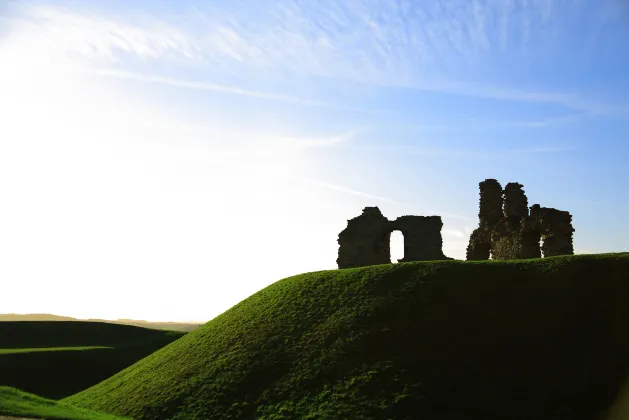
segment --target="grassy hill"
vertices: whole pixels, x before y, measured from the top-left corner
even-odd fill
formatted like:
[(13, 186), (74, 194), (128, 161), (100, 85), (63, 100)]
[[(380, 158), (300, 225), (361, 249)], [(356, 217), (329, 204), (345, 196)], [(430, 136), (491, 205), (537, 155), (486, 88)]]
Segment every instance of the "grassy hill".
[(596, 420), (614, 399), (629, 368), (629, 253), (513, 261), (465, 262), (456, 261), (407, 263), (311, 273), (286, 278), (258, 292), (195, 331), (97, 385), (65, 400), (74, 405), (140, 419), (342, 419), (377, 419)]
[(22, 390), (53, 399), (66, 397), (98, 383), (184, 335), (182, 332), (155, 330), (131, 326), (92, 322), (64, 321), (7, 321), (0, 323), (0, 386), (11, 386)]
[(0, 314), (0, 322), (7, 321), (76, 321), (99, 322), (138, 326), (147, 328), (160, 329), (172, 331), (183, 331), (187, 332), (195, 330), (203, 324), (174, 322), (154, 322), (141, 320), (123, 319), (114, 320), (91, 319), (80, 319), (64, 316), (49, 314)]
[(65, 420), (125, 420), (124, 418), (77, 408), (23, 392), (13, 388), (0, 386), (0, 419), (3, 415), (10, 416), (26, 416), (30, 418), (62, 419)]

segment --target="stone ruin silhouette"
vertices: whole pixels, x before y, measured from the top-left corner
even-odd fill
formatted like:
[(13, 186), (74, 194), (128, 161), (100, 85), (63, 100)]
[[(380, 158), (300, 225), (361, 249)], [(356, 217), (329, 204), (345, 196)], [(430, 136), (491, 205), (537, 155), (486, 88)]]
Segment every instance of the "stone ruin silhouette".
[[(479, 227), (472, 232), (467, 250), (467, 260), (488, 260), (491, 256), (494, 260), (537, 258), (543, 257), (574, 254), (572, 237), (574, 230), (571, 223), (572, 217), (569, 212), (533, 205), (529, 211), (527, 198), (520, 183), (508, 183), (503, 190), (499, 182), (494, 179), (487, 179), (479, 184), (480, 196)], [(388, 220), (377, 207), (365, 207), (361, 215), (349, 220), (347, 226), (338, 236), (339, 248), (337, 262), (339, 269), (391, 263), (390, 248), (390, 236), (393, 231), (401, 231), (404, 237), (404, 257), (397, 262), (448, 260), (453, 260), (442, 253), (443, 244), (441, 232), (443, 224), (440, 216), (418, 216), (410, 215), (402, 216), (393, 221)]]
[(340, 233), (338, 238), (339, 248), (337, 263), (339, 268), (349, 268), (391, 263), (390, 250), (390, 234), (394, 231), (400, 230), (404, 236), (404, 258), (398, 262), (441, 260), (452, 259), (443, 255), (441, 229), (443, 224), (440, 216), (402, 216), (393, 221), (389, 221), (381, 212), (378, 207), (366, 207), (360, 216), (348, 220), (348, 226)]
[(537, 258), (544, 257), (574, 254), (572, 217), (569, 212), (540, 206), (536, 204), (528, 209), (528, 201), (520, 183), (507, 183), (503, 191), (499, 182), (494, 179), (487, 179), (479, 184), (480, 194), (479, 227), (473, 231), (467, 250), (467, 260), (486, 260), (490, 258), (497, 260)]

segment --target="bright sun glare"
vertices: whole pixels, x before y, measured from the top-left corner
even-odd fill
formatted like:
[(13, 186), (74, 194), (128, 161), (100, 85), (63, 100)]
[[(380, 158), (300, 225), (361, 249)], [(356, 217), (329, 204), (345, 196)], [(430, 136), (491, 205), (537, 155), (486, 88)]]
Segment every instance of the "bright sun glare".
[[(0, 219), (4, 221), (0, 249), (3, 256), (2, 277), (11, 280), (2, 296), (29, 296), (27, 305), (22, 299), (3, 302), (3, 311), (62, 313), (80, 317), (163, 319), (208, 319), (270, 282), (303, 269), (305, 256), (319, 252), (306, 244), (282, 257), (289, 262), (277, 268), (277, 262), (253, 255), (244, 266), (236, 249), (245, 250), (258, 246), (275, 247), (273, 227), (281, 221), (271, 208), (303, 199), (303, 186), (285, 177), (298, 176), (303, 154), (299, 149), (274, 147), (272, 143), (249, 147), (254, 133), (229, 133), (214, 125), (201, 134), (156, 106), (127, 95), (121, 87), (88, 74), (82, 65), (51, 43), (33, 35), (15, 36), (5, 39), (0, 48), (0, 86), (0, 111), (6, 118), (0, 128), (0, 149), (1, 195), (10, 205), (0, 206)], [(220, 280), (237, 266), (243, 283), (237, 288)], [(249, 211), (269, 221), (267, 226), (257, 226), (246, 221)], [(281, 222), (297, 226), (296, 234), (309, 226), (299, 217)], [(63, 294), (87, 296), (69, 302)], [(259, 269), (267, 270), (268, 276), (256, 276)], [(147, 299), (138, 305), (138, 295)], [(28, 293), (37, 286), (39, 294)]]

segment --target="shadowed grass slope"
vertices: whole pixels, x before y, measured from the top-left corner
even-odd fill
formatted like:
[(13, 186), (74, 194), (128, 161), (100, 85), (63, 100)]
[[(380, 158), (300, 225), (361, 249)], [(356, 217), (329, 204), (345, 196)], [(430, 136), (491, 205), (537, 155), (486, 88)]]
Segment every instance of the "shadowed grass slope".
[(78, 420), (126, 420), (122, 417), (119, 417), (108, 414), (98, 413), (94, 411), (73, 407), (56, 401), (50, 400), (9, 387), (0, 386), (0, 415), (11, 416), (21, 416), (51, 419)]
[(163, 331), (131, 326), (94, 322), (63, 321), (18, 321), (14, 322), (0, 322), (0, 386), (6, 385), (49, 398), (57, 399), (71, 395), (98, 383), (184, 335), (184, 332)]
[(258, 292), (195, 331), (105, 381), (65, 400), (76, 405), (140, 419), (350, 419), (481, 419), (596, 420), (612, 402), (629, 367), (629, 253), (515, 261), (463, 262), (456, 261), (407, 263), (311, 273), (286, 278)]
[(124, 420), (123, 418), (107, 414), (99, 413), (89, 410), (77, 408), (61, 403), (17, 390), (13, 388), (0, 386), (0, 415), (13, 416), (24, 416), (36, 418), (73, 420)]

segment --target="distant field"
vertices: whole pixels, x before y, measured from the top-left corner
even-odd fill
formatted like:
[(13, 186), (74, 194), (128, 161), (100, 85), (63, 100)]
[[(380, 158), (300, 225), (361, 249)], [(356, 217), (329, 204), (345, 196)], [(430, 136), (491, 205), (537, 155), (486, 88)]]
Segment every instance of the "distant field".
[(184, 332), (158, 330), (117, 324), (77, 321), (0, 321), (0, 386), (10, 386), (48, 398), (59, 399), (73, 394), (94, 385), (183, 336)]
[(56, 401), (45, 399), (35, 395), (23, 392), (13, 388), (0, 386), (0, 419), (3, 415), (10, 416), (16, 416), (36, 418), (74, 420), (126, 420), (126, 418), (94, 412), (89, 410), (76, 408)]
[(85, 346), (83, 347), (66, 347), (44, 348), (30, 348), (14, 349), (12, 348), (8, 349), (4, 349), (0, 348), (0, 355), (5, 354), (27, 353), (40, 352), (65, 351), (82, 351), (96, 349), (110, 349), (114, 347), (98, 346)]
[(147, 328), (175, 331), (182, 331), (189, 332), (199, 328), (200, 324), (196, 323), (174, 322), (153, 322), (141, 320), (122, 319), (114, 320), (88, 319), (80, 319), (64, 316), (49, 314), (0, 314), (0, 322), (11, 321), (70, 321), (93, 322), (99, 322), (126, 325), (132, 325)]

